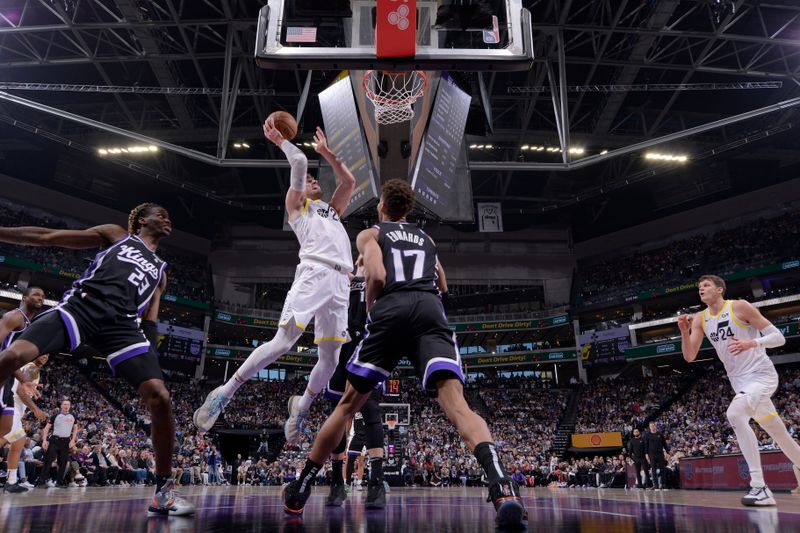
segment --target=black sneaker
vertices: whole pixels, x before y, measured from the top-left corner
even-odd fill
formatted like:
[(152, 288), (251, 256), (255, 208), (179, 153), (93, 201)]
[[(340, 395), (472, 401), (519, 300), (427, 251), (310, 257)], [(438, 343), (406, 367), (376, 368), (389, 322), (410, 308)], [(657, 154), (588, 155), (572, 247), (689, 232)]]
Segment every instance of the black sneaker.
[(489, 498), (486, 500), (493, 503), (497, 513), (496, 522), (499, 527), (508, 528), (526, 528), (528, 523), (528, 516), (520, 495), (518, 484), (513, 480), (509, 478), (503, 478), (489, 485)]
[(284, 509), (287, 514), (298, 516), (303, 514), (304, 507), (306, 502), (310, 496), (311, 492), (311, 482), (306, 482), (304, 488), (299, 480), (295, 480), (285, 487), (283, 493)]
[(331, 486), (330, 493), (326, 501), (325, 505), (331, 507), (339, 507), (343, 504), (347, 497), (347, 496), (344, 484), (335, 484)]
[(11, 483), (6, 483), (3, 490), (4, 492), (15, 493), (23, 493), (29, 490), (18, 483), (9, 484)]
[(367, 496), (365, 503), (365, 507), (368, 509), (383, 509), (386, 504), (386, 491), (382, 480), (379, 481), (369, 482)]

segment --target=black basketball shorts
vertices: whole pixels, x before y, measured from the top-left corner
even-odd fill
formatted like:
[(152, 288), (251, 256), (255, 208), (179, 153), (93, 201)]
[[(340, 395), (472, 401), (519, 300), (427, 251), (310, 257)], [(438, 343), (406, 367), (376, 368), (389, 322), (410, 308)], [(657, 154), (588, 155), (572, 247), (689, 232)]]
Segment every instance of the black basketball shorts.
[(28, 341), (36, 345), (41, 354), (75, 350), (80, 344), (87, 344), (105, 356), (114, 374), (119, 375), (136, 388), (144, 381), (151, 379), (164, 379), (155, 350), (146, 339), (134, 317), (125, 316), (101, 300), (90, 296), (80, 297), (76, 295), (70, 298), (66, 303), (60, 304), (36, 317), (28, 328), (15, 339)]
[(387, 294), (376, 301), (368, 316), (364, 337), (354, 352), (347, 366), (349, 381), (359, 393), (369, 392), (376, 384), (385, 380), (391, 373), (401, 358), (405, 356), (409, 358), (421, 379), (423, 389), (431, 395), (436, 396), (436, 384), (442, 379), (456, 378), (464, 382), (461, 361), (454, 333), (449, 329), (445, 313), (440, 299), (436, 294), (419, 291), (400, 291)]
[(5, 415), (14, 415), (14, 396), (13, 387), (15, 378), (12, 376), (5, 381), (0, 388), (0, 414)]

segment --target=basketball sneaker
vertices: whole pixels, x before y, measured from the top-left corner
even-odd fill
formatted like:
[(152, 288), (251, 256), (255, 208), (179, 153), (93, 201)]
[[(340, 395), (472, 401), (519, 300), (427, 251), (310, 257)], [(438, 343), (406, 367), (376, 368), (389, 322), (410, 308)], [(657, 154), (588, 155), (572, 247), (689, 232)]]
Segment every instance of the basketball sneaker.
[(288, 484), (283, 491), (284, 509), (287, 514), (297, 516), (302, 515), (306, 503), (311, 494), (311, 482), (302, 483), (298, 479)]
[(150, 515), (181, 516), (187, 516), (195, 513), (195, 506), (179, 497), (174, 489), (174, 480), (169, 480), (164, 483), (160, 489), (157, 489), (148, 510)]
[(513, 480), (509, 478), (502, 478), (489, 485), (489, 496), (487, 501), (494, 504), (497, 514), (496, 521), (498, 526), (502, 528), (526, 528), (528, 523), (528, 516), (520, 495), (518, 484)]
[(20, 482), (19, 485), (25, 488), (30, 490), (35, 488), (35, 486), (27, 481)]
[(28, 489), (17, 482), (12, 484), (10, 483), (6, 483), (3, 490), (4, 492), (15, 493), (21, 493), (28, 492)]
[(221, 387), (218, 387), (208, 394), (202, 406), (195, 411), (193, 417), (193, 422), (198, 429), (203, 432), (207, 432), (212, 428), (220, 414), (222, 413), (226, 405), (230, 402), (231, 399), (221, 394)]
[(800, 467), (794, 464), (793, 469), (794, 473), (797, 480), (798, 485), (799, 486), (794, 489), (790, 490), (791, 494), (800, 495)]
[(304, 433), (305, 420), (308, 414), (308, 411), (301, 411), (299, 404), (301, 397), (297, 395), (294, 395), (289, 398), (288, 405), (289, 417), (286, 421), (284, 426), (286, 442), (291, 443), (295, 443), (298, 441), (300, 434)]
[(370, 482), (368, 485), (368, 489), (365, 504), (365, 509), (383, 509), (386, 505), (386, 491), (382, 480), (377, 482)]
[(326, 500), (326, 506), (331, 507), (339, 507), (343, 504), (347, 497), (347, 495), (344, 484), (332, 484), (331, 487), (330, 493)]
[(752, 487), (746, 495), (742, 497), (741, 501), (742, 505), (749, 506), (774, 506), (776, 503), (771, 492), (765, 485), (764, 487)]

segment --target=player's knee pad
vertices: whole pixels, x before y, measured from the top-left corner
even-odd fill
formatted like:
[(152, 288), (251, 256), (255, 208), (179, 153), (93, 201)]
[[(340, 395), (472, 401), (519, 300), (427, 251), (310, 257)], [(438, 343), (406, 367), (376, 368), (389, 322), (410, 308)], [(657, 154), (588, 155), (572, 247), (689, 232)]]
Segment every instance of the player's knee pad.
[(749, 399), (747, 394), (737, 394), (727, 409), (726, 414), (729, 422), (734, 430), (743, 429), (747, 427), (751, 418), (753, 418), (754, 413), (750, 405)]

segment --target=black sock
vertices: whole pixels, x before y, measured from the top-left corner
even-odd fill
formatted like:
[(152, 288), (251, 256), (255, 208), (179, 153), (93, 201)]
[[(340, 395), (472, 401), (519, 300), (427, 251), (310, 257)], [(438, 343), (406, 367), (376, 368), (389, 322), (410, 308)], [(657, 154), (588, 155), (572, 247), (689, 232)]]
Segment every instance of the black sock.
[(501, 478), (508, 477), (496, 451), (495, 444), (488, 442), (484, 442), (476, 445), (473, 453), (483, 468), (490, 484)]
[(333, 485), (342, 485), (344, 482), (343, 473), (343, 469), (344, 461), (341, 459), (332, 460), (331, 483)]
[(298, 479), (300, 480), (303, 487), (309, 484), (309, 482), (313, 483), (315, 477), (322, 467), (323, 466), (309, 459), (307, 459), (302, 471)]
[(383, 482), (383, 457), (375, 457), (370, 459), (370, 482), (381, 483)]
[(156, 482), (155, 487), (156, 492), (159, 492), (163, 485), (167, 483), (171, 478), (171, 476), (165, 476), (157, 475), (156, 478)]

